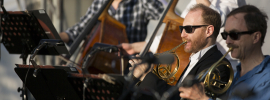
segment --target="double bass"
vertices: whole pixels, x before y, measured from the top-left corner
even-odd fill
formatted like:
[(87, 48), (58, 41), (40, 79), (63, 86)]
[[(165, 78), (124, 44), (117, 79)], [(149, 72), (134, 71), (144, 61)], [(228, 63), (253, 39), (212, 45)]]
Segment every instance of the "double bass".
[[(117, 45), (120, 43), (128, 43), (128, 41), (126, 33), (126, 29), (125, 25), (121, 23), (109, 15), (108, 11), (113, 1), (114, 0), (107, 0), (102, 6), (97, 13), (88, 23), (82, 32), (76, 39), (73, 43), (70, 48), (70, 53), (73, 54), (78, 47), (80, 45), (81, 41), (85, 39), (85, 41), (82, 47), (79, 52), (82, 52), (77, 57), (79, 60), (79, 66), (82, 67), (85, 58), (89, 53), (91, 49), (94, 45), (96, 43), (101, 43), (113, 45)], [(91, 57), (90, 61), (86, 61), (88, 62), (92, 62), (93, 63), (88, 63), (86, 64), (88, 72), (92, 74), (105, 73), (118, 73), (120, 74), (123, 69), (123, 68), (119, 67), (121, 66), (120, 59), (115, 59), (117, 58), (117, 54), (113, 53), (109, 53), (103, 52), (101, 51)], [(128, 64), (127, 63), (127, 60), (125, 60), (124, 65)], [(110, 64), (113, 62), (116, 62), (115, 65)], [(84, 38), (87, 37), (86, 39)]]
[(159, 28), (161, 24), (162, 23), (166, 23), (166, 25), (161, 38), (156, 54), (157, 55), (164, 53), (170, 53), (174, 55), (176, 60), (171, 64), (167, 65), (159, 64), (155, 65), (153, 72), (154, 73), (162, 79), (166, 81), (170, 85), (176, 85), (177, 82), (189, 62), (189, 58), (190, 54), (184, 51), (184, 47), (180, 45), (186, 43), (181, 39), (181, 35), (180, 31), (179, 26), (183, 24), (184, 19), (175, 14), (174, 10), (178, 0), (171, 0), (168, 5), (168, 6), (164, 12), (162, 17), (161, 17), (159, 22), (148, 43), (140, 54), (140, 56), (144, 56), (149, 49)]
[[(166, 27), (165, 27), (162, 38), (161, 38), (159, 46), (157, 50), (157, 53), (162, 53), (168, 51), (174, 54), (175, 56), (176, 61), (171, 65), (158, 65), (159, 69), (158, 68), (160, 74), (158, 75), (161, 77), (165, 77), (165, 79), (163, 78), (167, 83), (171, 85), (175, 85), (189, 62), (189, 58), (191, 53), (188, 53), (184, 51), (184, 46), (180, 46), (180, 45), (185, 42), (181, 39), (181, 35), (180, 31), (179, 26), (184, 24), (183, 23), (184, 19), (175, 14), (174, 10), (178, 0), (173, 0), (172, 4), (167, 14), (163, 21), (165, 24), (166, 22)], [(167, 71), (165, 70), (168, 69), (172, 72)]]

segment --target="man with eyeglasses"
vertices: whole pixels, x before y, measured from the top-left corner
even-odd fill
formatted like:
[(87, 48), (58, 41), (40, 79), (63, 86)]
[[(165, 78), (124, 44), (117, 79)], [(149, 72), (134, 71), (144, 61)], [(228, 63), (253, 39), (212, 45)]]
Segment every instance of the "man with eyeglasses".
[[(178, 27), (180, 28), (181, 36), (183, 41), (187, 41), (184, 48), (185, 52), (187, 52), (192, 53), (190, 57), (190, 62), (182, 74), (178, 82), (178, 84), (182, 83), (182, 82), (186, 77), (187, 75), (191, 75), (195, 76), (197, 75), (204, 70), (207, 69), (216, 62), (223, 56), (221, 52), (218, 50), (216, 44), (215, 46), (217, 36), (218, 36), (221, 24), (221, 19), (219, 13), (212, 9), (202, 4), (198, 4), (191, 8), (186, 17), (183, 23), (183, 26)], [(146, 73), (144, 73), (148, 66), (146, 65), (141, 65), (137, 67), (136, 67), (135, 71), (133, 75), (137, 78), (142, 74), (142, 77), (140, 78), (141, 82), (139, 86), (139, 88), (146, 89), (150, 89), (156, 91), (161, 95), (171, 87), (171, 86), (167, 84), (167, 82), (163, 80), (158, 78), (159, 77), (149, 71)], [(224, 81), (228, 79), (228, 70), (222, 70), (221, 73), (221, 77)], [(179, 100), (180, 98), (177, 92), (172, 97), (172, 99), (176, 99)], [(130, 61), (130, 62), (133, 66), (135, 63), (139, 63), (139, 61), (134, 59), (134, 62)], [(229, 61), (225, 58), (223, 60), (229, 63)]]
[[(225, 39), (228, 47), (233, 47), (233, 50), (231, 52), (231, 56), (240, 60), (240, 64), (237, 66), (237, 70), (232, 84), (228, 90), (226, 99), (233, 100), (245, 99), (246, 100), (270, 100), (270, 72), (269, 74), (270, 68), (270, 55), (263, 55), (262, 51), (262, 47), (266, 33), (267, 27), (267, 19), (268, 19), (267, 15), (260, 11), (257, 7), (251, 5), (247, 5), (233, 10), (229, 15), (228, 13), (227, 19), (225, 25), (225, 30), (221, 33), (224, 40)], [(183, 98), (192, 99), (198, 99), (202, 100), (204, 99), (208, 99), (208, 97), (204, 95), (204, 91), (200, 91), (197, 87), (199, 85), (195, 85), (190, 88), (186, 88), (180, 87), (178, 91), (185, 91), (179, 95)]]

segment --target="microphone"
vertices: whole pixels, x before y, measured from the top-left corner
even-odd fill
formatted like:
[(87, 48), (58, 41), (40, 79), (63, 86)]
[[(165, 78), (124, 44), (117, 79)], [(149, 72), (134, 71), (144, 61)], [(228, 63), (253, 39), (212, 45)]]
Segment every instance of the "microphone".
[[(144, 57), (137, 57), (133, 56), (129, 56), (128, 55), (129, 59), (141, 59), (142, 61), (141, 63), (135, 64), (134, 68), (132, 68), (134, 69), (130, 71), (125, 78), (125, 79), (131, 83), (133, 75), (133, 71), (137, 65), (143, 64), (144, 63), (148, 63), (150, 67), (150, 64), (172, 64), (174, 61), (174, 55), (169, 53), (165, 53), (159, 54), (154, 55), (152, 52), (147, 52), (149, 53), (146, 53)], [(146, 72), (151, 68), (149, 67), (144, 71)]]
[[(82, 66), (83, 73), (88, 74), (89, 74), (87, 70), (86, 71), (87, 66), (86, 66), (89, 60), (93, 55), (94, 54), (100, 51), (103, 51), (111, 53), (114, 52), (118, 52), (119, 51), (117, 46), (110, 46), (106, 47), (94, 47), (96, 48), (93, 47), (90, 52), (88, 52), (84, 59), (84, 62)], [(93, 61), (90, 61), (90, 63), (93, 63)]]
[(37, 77), (37, 72), (38, 74), (39, 70), (38, 71), (39, 67), (34, 60), (33, 60), (36, 55), (40, 49), (42, 49), (45, 45), (46, 47), (46, 45), (50, 47), (59, 46), (63, 46), (64, 44), (65, 43), (61, 40), (51, 39), (42, 39), (41, 41), (40, 39), (39, 45), (34, 51), (30, 57), (30, 59), (29, 59), (32, 64), (33, 65), (35, 69), (33, 73), (33, 76), (36, 77)]
[[(84, 73), (85, 74), (90, 74), (87, 69), (87, 64), (89, 64), (93, 63), (94, 60), (89, 61), (90, 59), (93, 55), (94, 54), (100, 51), (103, 51), (111, 53), (114, 52), (118, 52), (118, 47), (116, 46), (112, 46), (100, 47), (100, 43), (97, 44), (98, 46), (94, 46), (97, 45), (95, 44), (91, 50), (92, 51), (88, 52), (84, 59), (84, 61), (82, 65), (82, 73), (84, 77)], [(86, 78), (83, 84), (83, 97), (86, 97), (85, 96), (85, 90), (87, 87), (87, 85), (90, 79), (89, 77), (85, 77)], [(101, 46), (103, 45), (107, 45), (105, 44), (101, 44)], [(82, 98), (84, 99), (86, 98), (84, 98)]]
[(42, 48), (46, 45), (49, 47), (60, 46), (64, 46), (64, 42), (62, 40), (48, 39), (42, 39), (41, 41), (40, 39), (39, 45), (35, 50), (33, 54), (31, 55), (30, 60), (34, 60), (33, 59), (41, 48)]
[[(126, 87), (127, 85), (127, 89), (125, 93), (121, 95), (122, 96), (118, 99), (120, 100), (124, 100), (124, 97), (129, 93), (127, 92), (133, 90), (132, 88), (136, 83), (141, 76), (139, 76), (135, 81), (133, 77), (134, 70), (137, 66), (138, 65), (145, 63), (148, 63), (149, 64), (148, 66), (150, 66), (151, 63), (152, 64), (172, 64), (174, 61), (174, 55), (170, 53), (163, 53), (154, 55), (152, 52), (147, 52), (149, 53), (146, 53), (144, 57), (140, 57), (128, 56), (129, 59), (141, 59), (142, 61), (141, 63), (137, 64), (134, 65), (134, 67), (124, 78), (127, 82)], [(158, 92), (157, 94), (155, 91), (150, 91), (153, 92), (155, 97), (158, 98), (159, 98)], [(149, 67), (148, 68), (144, 71), (146, 72), (151, 68)]]
[(143, 61), (140, 63), (144, 63), (157, 64), (172, 64), (174, 61), (174, 55), (170, 53), (166, 53), (156, 54), (155, 55), (151, 52), (149, 52), (143, 57), (130, 57), (130, 59), (140, 59)]

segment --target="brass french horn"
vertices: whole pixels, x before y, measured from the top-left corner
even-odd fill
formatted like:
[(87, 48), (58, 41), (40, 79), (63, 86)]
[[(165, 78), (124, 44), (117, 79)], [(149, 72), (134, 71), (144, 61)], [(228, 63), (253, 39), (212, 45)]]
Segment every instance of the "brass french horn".
[(169, 84), (173, 84), (171, 83), (177, 82), (177, 80), (175, 76), (175, 75), (177, 72), (179, 68), (179, 66), (180, 64), (178, 55), (175, 53), (176, 49), (180, 47), (182, 45), (186, 43), (187, 43), (187, 41), (183, 41), (182, 43), (170, 50), (162, 53), (156, 54), (154, 55), (157, 56), (161, 54), (168, 53), (174, 54), (173, 55), (175, 56), (177, 63), (174, 68), (172, 72), (171, 69), (172, 71), (172, 64), (168, 64), (164, 66), (164, 65), (159, 64), (154, 68), (152, 72), (157, 75), (160, 79), (162, 79), (168, 83)]
[[(209, 96), (210, 96), (214, 97), (222, 94), (226, 92), (227, 90), (231, 85), (234, 77), (234, 73), (231, 64), (228, 62), (223, 60), (224, 58), (233, 48), (231, 47), (222, 58), (221, 58), (208, 69), (204, 70), (197, 75), (197, 79), (201, 82), (203, 81), (200, 81), (204, 79), (203, 84), (204, 82), (205, 89), (205, 93)], [(223, 67), (222, 69), (226, 68), (228, 68), (224, 70), (228, 70), (230, 73), (228, 77), (227, 78), (229, 79), (225, 79), (227, 81), (223, 81), (224, 79), (221, 79), (220, 72), (221, 72), (219, 68), (219, 67)]]
[[(217, 96), (226, 92), (227, 90), (231, 85), (233, 80), (234, 74), (231, 64), (228, 62), (223, 60), (226, 56), (233, 48), (229, 48), (225, 55), (221, 56), (223, 57), (221, 58), (208, 69), (206, 69), (199, 73), (196, 78), (202, 82), (203, 80), (205, 87), (205, 93), (209, 96), (213, 96), (211, 97)], [(171, 66), (169, 63), (167, 66), (163, 66), (157, 65), (157, 66), (152, 72), (162, 79), (166, 81), (168, 82), (166, 83), (171, 83), (175, 81), (174, 74), (178, 71), (179, 66), (179, 62), (177, 62), (177, 67), (175, 67), (174, 71), (171, 72)], [(219, 68), (220, 67), (224, 67), (222, 68), (230, 72), (229, 77), (228, 75), (225, 83), (221, 78), (220, 73), (221, 72)], [(181, 44), (174, 48), (164, 53), (173, 53), (174, 55), (174, 52), (177, 48), (186, 43), (186, 41), (185, 41), (181, 43)], [(178, 59), (178, 57), (179, 56), (175, 55), (177, 59)], [(170, 80), (170, 78), (173, 78), (173, 80)], [(162, 71), (159, 70), (164, 70)], [(159, 55), (158, 53), (157, 55)], [(179, 60), (175, 60), (177, 61)]]

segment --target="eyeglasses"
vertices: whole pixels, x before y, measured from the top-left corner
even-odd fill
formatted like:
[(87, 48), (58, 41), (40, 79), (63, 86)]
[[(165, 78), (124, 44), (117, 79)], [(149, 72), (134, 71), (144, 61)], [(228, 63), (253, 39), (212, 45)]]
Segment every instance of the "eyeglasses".
[(251, 34), (255, 32), (256, 31), (251, 31), (237, 32), (231, 32), (229, 33), (224, 31), (224, 32), (221, 33), (223, 39), (226, 40), (228, 35), (229, 35), (231, 39), (236, 40), (238, 39), (240, 34)]
[(180, 30), (180, 32), (181, 34), (184, 28), (186, 32), (187, 33), (193, 33), (197, 27), (198, 28), (199, 28), (203, 26), (210, 26), (208, 25), (199, 25), (191, 26), (193, 25), (189, 25), (185, 26), (179, 26)]

